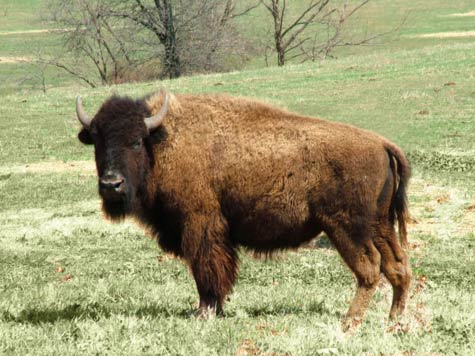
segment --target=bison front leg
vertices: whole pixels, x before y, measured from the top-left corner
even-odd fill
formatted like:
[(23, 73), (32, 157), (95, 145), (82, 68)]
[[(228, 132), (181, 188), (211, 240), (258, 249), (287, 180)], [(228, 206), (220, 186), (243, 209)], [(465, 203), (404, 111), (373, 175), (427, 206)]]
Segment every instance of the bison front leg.
[(222, 307), (226, 296), (231, 292), (237, 275), (238, 267), (238, 258), (235, 250), (228, 238), (228, 228), (225, 219), (219, 214), (205, 215), (201, 214), (192, 216), (187, 222), (182, 242), (183, 246), (183, 254), (185, 259), (189, 265), (192, 273), (195, 280), (200, 299), (199, 303), (198, 316), (207, 318), (216, 314), (222, 314)]

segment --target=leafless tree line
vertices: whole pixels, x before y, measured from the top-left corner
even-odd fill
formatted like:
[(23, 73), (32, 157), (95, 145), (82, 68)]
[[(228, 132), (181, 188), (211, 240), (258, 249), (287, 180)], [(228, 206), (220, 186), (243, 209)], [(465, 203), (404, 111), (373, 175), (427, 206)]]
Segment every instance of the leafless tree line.
[[(128, 81), (161, 78), (176, 78), (189, 73), (223, 71), (235, 68), (247, 58), (264, 52), (261, 48), (273, 48), (279, 67), (290, 60), (316, 60), (330, 56), (333, 50), (340, 46), (356, 45), (368, 43), (384, 34), (374, 34), (357, 39), (348, 39), (345, 26), (348, 20), (368, 4), (371, 0), (304, 0), (297, 8), (296, 1), (276, 0), (54, 0), (48, 0), (49, 19), (67, 30), (62, 37), (63, 51), (53, 58), (42, 59), (41, 63), (56, 66), (92, 86)], [(258, 10), (263, 20), (272, 27), (273, 40), (263, 35), (259, 41), (251, 42), (242, 21), (238, 24), (235, 19)]]
[(372, 40), (374, 36), (362, 38), (356, 41), (346, 41), (343, 35), (345, 23), (359, 10), (371, 1), (365, 0), (358, 2), (352, 1), (352, 7), (347, 1), (340, 3), (330, 0), (309, 0), (304, 8), (290, 21), (286, 21), (290, 4), (285, 0), (260, 0), (271, 16), (274, 27), (274, 42), (277, 55), (277, 63), (280, 67), (285, 64), (286, 60), (300, 58), (304, 61), (327, 57), (335, 47), (345, 45), (354, 45), (366, 43)]
[(79, 0), (49, 0), (48, 5), (49, 11), (49, 19), (55, 22), (56, 26), (67, 29), (62, 38), (63, 50), (56, 57), (47, 59), (47, 63), (60, 68), (91, 86), (134, 80), (158, 78), (175, 78), (188, 73), (220, 71), (229, 69), (230, 58), (237, 58), (248, 52), (246, 40), (234, 26), (233, 19), (245, 14), (257, 6), (256, 4), (238, 9), (236, 0)]
[(196, 1), (184, 0), (155, 0), (148, 7), (143, 0), (135, 0), (111, 11), (112, 16), (120, 17), (129, 20), (136, 25), (150, 31), (156, 40), (155, 46), (163, 48), (163, 75), (170, 78), (179, 77), (183, 72), (200, 70), (209, 71), (219, 69), (219, 65), (214, 59), (220, 50), (225, 50), (229, 53), (241, 49), (244, 42), (232, 22), (235, 17), (240, 16), (252, 10), (258, 5), (251, 5), (240, 12), (236, 10), (236, 0), (200, 0)]

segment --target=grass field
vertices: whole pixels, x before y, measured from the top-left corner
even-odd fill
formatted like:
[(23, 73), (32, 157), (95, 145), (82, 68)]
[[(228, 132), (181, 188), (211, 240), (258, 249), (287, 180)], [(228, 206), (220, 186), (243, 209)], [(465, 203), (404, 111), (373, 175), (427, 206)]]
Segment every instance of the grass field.
[[(475, 30), (475, 17), (445, 17), (475, 10), (471, 1), (436, 1), (429, 7), (425, 1), (377, 2), (371, 9), (380, 23), (395, 24), (404, 8), (413, 8), (402, 38), (379, 47), (359, 48), (343, 53), (338, 60), (289, 66), (251, 69), (242, 72), (182, 78), (178, 80), (89, 89), (58, 78), (46, 94), (31, 88), (8, 87), (5, 78), (22, 73), (25, 64), (0, 64), (0, 336), (0, 355), (423, 355), (475, 355), (475, 111), (475, 37), (421, 39), (418, 34)], [(137, 97), (164, 85), (172, 92), (223, 92), (257, 98), (300, 113), (342, 121), (379, 132), (399, 144), (409, 155), (414, 171), (409, 193), (412, 221), (409, 227), (410, 257), (414, 278), (406, 315), (397, 323), (387, 321), (392, 294), (388, 283), (383, 279), (360, 329), (352, 335), (341, 333), (340, 321), (355, 290), (353, 277), (324, 237), (313, 246), (266, 261), (257, 261), (243, 252), (238, 284), (225, 307), (225, 317), (203, 322), (192, 317), (198, 301), (193, 281), (183, 263), (162, 253), (153, 241), (131, 222), (115, 226), (101, 219), (91, 147), (82, 146), (75, 137), (79, 128), (74, 111), (74, 96), (82, 94), (87, 111), (93, 113), (107, 96), (116, 92)], [(1, 1), (0, 13), (6, 4), (14, 15), (0, 23), (0, 32), (39, 29), (43, 27), (28, 16), (38, 1)], [(38, 37), (47, 43), (55, 40), (47, 34), (23, 35), (25, 42), (0, 36), (0, 56), (29, 56)]]

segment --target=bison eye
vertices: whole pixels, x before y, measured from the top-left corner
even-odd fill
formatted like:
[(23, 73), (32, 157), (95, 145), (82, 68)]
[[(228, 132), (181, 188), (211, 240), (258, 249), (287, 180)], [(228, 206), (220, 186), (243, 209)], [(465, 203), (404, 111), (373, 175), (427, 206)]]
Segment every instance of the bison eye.
[(139, 139), (135, 141), (132, 145), (132, 147), (134, 150), (138, 150), (142, 148), (142, 139)]
[(93, 141), (96, 141), (98, 137), (98, 131), (96, 126), (95, 125), (91, 125), (90, 129), (88, 131)]

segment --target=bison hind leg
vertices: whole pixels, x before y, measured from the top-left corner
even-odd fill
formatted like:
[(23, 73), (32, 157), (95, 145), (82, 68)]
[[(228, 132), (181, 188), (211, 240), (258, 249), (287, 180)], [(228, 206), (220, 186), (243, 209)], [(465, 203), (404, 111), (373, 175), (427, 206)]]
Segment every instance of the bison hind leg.
[(354, 226), (346, 226), (339, 223), (328, 225), (328, 227), (325, 231), (343, 259), (355, 276), (357, 281), (357, 289), (348, 311), (343, 319), (342, 324), (343, 330), (347, 331), (359, 325), (360, 324), (367, 309), (380, 279), (381, 259), (381, 255), (375, 246), (371, 237), (370, 228), (362, 225)]
[(412, 273), (408, 261), (407, 255), (401, 247), (393, 225), (388, 222), (379, 225), (379, 235), (375, 240), (375, 244), (381, 255), (381, 271), (392, 285), (393, 291), (393, 298), (389, 318), (393, 319), (402, 314), (404, 310), (409, 290)]

